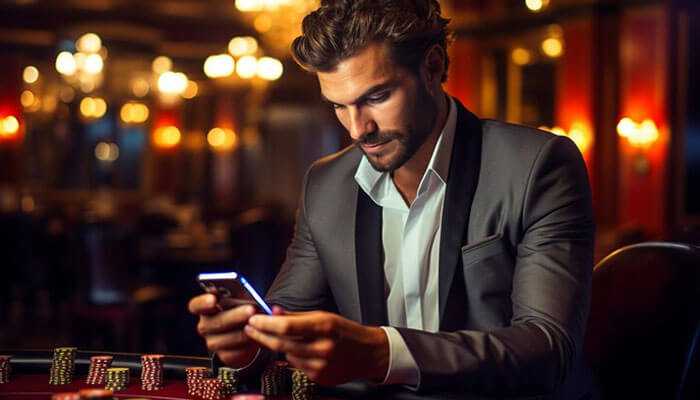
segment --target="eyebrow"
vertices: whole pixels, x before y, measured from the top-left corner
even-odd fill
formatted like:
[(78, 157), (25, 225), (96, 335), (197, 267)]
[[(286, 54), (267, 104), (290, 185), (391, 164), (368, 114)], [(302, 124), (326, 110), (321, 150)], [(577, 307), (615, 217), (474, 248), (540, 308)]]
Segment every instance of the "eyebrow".
[[(379, 92), (390, 89), (396, 86), (396, 82), (394, 80), (378, 84), (370, 88), (357, 98), (353, 101), (348, 104), (352, 105), (357, 104), (364, 102), (369, 97)], [(325, 97), (325, 96), (322, 92), (321, 97), (323, 101), (332, 105), (343, 105), (335, 102)]]

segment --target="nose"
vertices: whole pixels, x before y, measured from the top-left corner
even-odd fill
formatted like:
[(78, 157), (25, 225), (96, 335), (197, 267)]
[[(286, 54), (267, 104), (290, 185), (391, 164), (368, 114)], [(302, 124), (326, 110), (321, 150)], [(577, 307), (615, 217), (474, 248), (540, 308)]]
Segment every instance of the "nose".
[(360, 140), (368, 134), (376, 130), (376, 124), (368, 113), (356, 107), (348, 107), (348, 124), (345, 128), (349, 131), (351, 138), (355, 141)]

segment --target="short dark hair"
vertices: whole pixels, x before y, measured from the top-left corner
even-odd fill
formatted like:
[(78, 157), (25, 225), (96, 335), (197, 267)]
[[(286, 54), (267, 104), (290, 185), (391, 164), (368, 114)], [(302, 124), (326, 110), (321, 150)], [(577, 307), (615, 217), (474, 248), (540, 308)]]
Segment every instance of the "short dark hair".
[(451, 33), (447, 27), (450, 20), (442, 17), (440, 5), (437, 0), (322, 0), (319, 8), (305, 17), (302, 23), (302, 35), (296, 38), (291, 46), (294, 59), (304, 69), (314, 72), (327, 72), (332, 70), (342, 61), (358, 53), (372, 43), (388, 43), (394, 62), (413, 71), (418, 71), (427, 50), (437, 43), (445, 50), (445, 72), (442, 77), (442, 81), (446, 81), (449, 62), (446, 51), (451, 38)]

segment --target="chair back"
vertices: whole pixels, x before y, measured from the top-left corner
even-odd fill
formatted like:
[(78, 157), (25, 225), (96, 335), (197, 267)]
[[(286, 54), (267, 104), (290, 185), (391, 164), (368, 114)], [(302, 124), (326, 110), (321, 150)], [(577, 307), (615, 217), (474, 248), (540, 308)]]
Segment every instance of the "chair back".
[(685, 244), (665, 242), (645, 242), (624, 247), (612, 253), (596, 265), (593, 273), (591, 309), (585, 343), (585, 354), (600, 384), (603, 399), (632, 398), (697, 399), (698, 371), (698, 324), (700, 320), (700, 248)]

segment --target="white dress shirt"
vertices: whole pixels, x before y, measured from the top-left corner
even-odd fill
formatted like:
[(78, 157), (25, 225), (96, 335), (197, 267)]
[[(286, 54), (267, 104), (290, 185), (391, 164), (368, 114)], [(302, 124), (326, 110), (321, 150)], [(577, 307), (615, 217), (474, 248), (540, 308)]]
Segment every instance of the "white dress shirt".
[(382, 233), (383, 248), (385, 257), (384, 268), (387, 287), (387, 310), (389, 327), (382, 327), (387, 334), (390, 350), (390, 361), (384, 384), (401, 384), (417, 387), (420, 381), (419, 369), (404, 340), (394, 327), (405, 327), (434, 332), (439, 331), (439, 295), (438, 290), (440, 233), (443, 205), (456, 126), (457, 112), (455, 101), (449, 98), (450, 104), (448, 118), (437, 142), (430, 161), (418, 187), (417, 195), (412, 204), (407, 205), (394, 183), (390, 173), (376, 171), (363, 156), (355, 175), (355, 180), (363, 191), (378, 205), (382, 207), (383, 218)]

